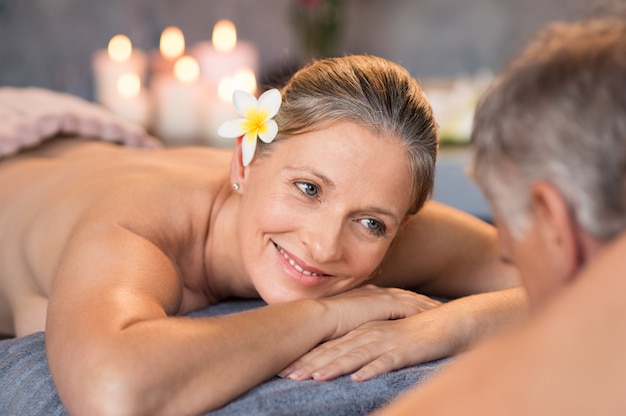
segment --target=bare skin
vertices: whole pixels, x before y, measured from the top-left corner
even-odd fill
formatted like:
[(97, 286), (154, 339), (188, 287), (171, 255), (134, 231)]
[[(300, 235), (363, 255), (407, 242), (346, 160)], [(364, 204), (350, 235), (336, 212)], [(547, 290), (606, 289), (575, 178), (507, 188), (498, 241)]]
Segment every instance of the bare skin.
[[(170, 150), (159, 152), (125, 149), (121, 153), (119, 148), (97, 142), (82, 142), (75, 140), (58, 140), (42, 146), (37, 150), (3, 161), (0, 165), (2, 188), (0, 198), (3, 207), (2, 228), (6, 236), (0, 243), (0, 251), (4, 257), (0, 271), (2, 291), (7, 300), (1, 305), (11, 306), (12, 310), (2, 310), (0, 332), (7, 334), (23, 335), (44, 329), (47, 303), (51, 293), (55, 274), (61, 265), (63, 254), (68, 248), (71, 230), (78, 230), (93, 218), (116, 223), (121, 229), (125, 229), (124, 219), (140, 218), (146, 221), (140, 232), (148, 234), (144, 237), (164, 245), (168, 251), (180, 244), (195, 246), (196, 250), (177, 255), (184, 277), (177, 301), (170, 305), (167, 312), (181, 314), (207, 306), (217, 300), (218, 294), (206, 293), (206, 283), (200, 281), (203, 275), (203, 234), (197, 235), (195, 241), (188, 241), (185, 226), (207, 232), (206, 215), (210, 213), (227, 176), (231, 154), (210, 151), (211, 165), (198, 169), (202, 156), (187, 150)], [(166, 214), (186, 209), (192, 216), (186, 224), (176, 224), (180, 217)], [(165, 184), (158, 189), (150, 188), (149, 183)], [(197, 188), (205, 188), (203, 194), (191, 192)], [(144, 195), (136, 193), (139, 183)], [(176, 169), (179, 176), (171, 175), (171, 169)], [(116, 238), (103, 234), (102, 238)], [(7, 278), (20, 275), (21, 279)]]
[[(368, 322), (402, 318), (440, 306), (438, 302), (413, 292), (366, 285), (375, 266), (382, 260), (405, 221), (403, 212), (410, 203), (388, 190), (383, 178), (402, 178), (398, 171), (380, 169), (368, 184), (386, 194), (384, 207), (373, 197), (345, 197), (353, 183), (341, 181), (352, 174), (347, 163), (321, 162), (362, 151), (378, 157), (389, 145), (365, 151), (356, 146), (316, 156), (331, 183), (318, 200), (301, 199), (276, 218), (261, 209), (277, 197), (285, 207), (311, 172), (303, 168), (296, 181), (275, 174), (285, 161), (304, 167), (309, 150), (303, 142), (289, 140), (247, 168), (238, 165), (231, 152), (206, 149), (133, 150), (95, 142), (56, 140), (0, 163), (0, 224), (4, 237), (0, 243), (0, 333), (20, 336), (45, 329), (50, 368), (62, 401), (71, 413), (196, 413), (216, 408), (274, 375), (322, 341), (338, 338)], [(455, 296), (508, 288), (518, 284), (516, 274), (498, 261), (493, 228), (431, 203), (403, 227), (437, 235), (429, 240), (414, 232), (398, 236), (375, 283), (428, 289), (436, 295)], [(261, 297), (272, 304), (266, 308), (222, 318), (190, 319), (181, 316), (231, 297)], [(470, 329), (483, 316), (488, 326), (498, 326), (500, 320), (478, 312), (465, 322)], [(266, 181), (290, 182), (285, 194), (267, 192)], [(276, 224), (298, 209), (307, 211), (307, 221)], [(347, 147), (353, 142), (344, 125), (329, 130), (326, 135), (341, 134)], [(386, 223), (387, 234), (373, 236), (371, 217)], [(520, 311), (519, 303), (503, 296), (498, 304), (509, 311)], [(454, 352), (453, 342), (439, 340), (438, 355)], [(471, 245), (458, 244), (458, 225), (473, 239)], [(315, 274), (295, 273), (286, 256)], [(336, 233), (319, 233), (315, 221), (322, 221)], [(445, 324), (471, 308), (459, 310), (440, 324)], [(236, 180), (242, 187), (235, 193), (230, 186)], [(370, 255), (358, 258), (354, 246)], [(410, 255), (407, 247), (413, 247), (421, 256)]]
[[(502, 257), (517, 266), (528, 294), (532, 315), (528, 322), (473, 349), (428, 382), (407, 393), (376, 414), (380, 416), (473, 414), (480, 415), (617, 415), (626, 414), (626, 397), (623, 392), (626, 370), (626, 337), (625, 268), (626, 238), (622, 205), (624, 176), (624, 115), (626, 111), (622, 82), (625, 70), (626, 24), (621, 8), (608, 7), (600, 13), (591, 13), (591, 17), (571, 22), (552, 22), (536, 33), (532, 41), (511, 61), (476, 109), (472, 139), (474, 154), (471, 168), (490, 200), (501, 243)], [(585, 178), (577, 177), (573, 172), (582, 172)], [(577, 160), (576, 153), (586, 156)], [(601, 111), (587, 111), (599, 107)]]
[(377, 412), (378, 416), (403, 416), (414, 415), (416, 410), (433, 415), (476, 414), (539, 415), (588, 415), (592, 414), (622, 415), (626, 406), (623, 390), (623, 381), (626, 368), (623, 352), (626, 347), (626, 336), (621, 329), (626, 317), (622, 289), (626, 289), (625, 282), (619, 270), (623, 270), (626, 239), (622, 236), (615, 244), (588, 267), (571, 286), (561, 291), (528, 323), (515, 330), (494, 338), (458, 359), (450, 368), (433, 378), (432, 382), (426, 383), (403, 395), (389, 406)]

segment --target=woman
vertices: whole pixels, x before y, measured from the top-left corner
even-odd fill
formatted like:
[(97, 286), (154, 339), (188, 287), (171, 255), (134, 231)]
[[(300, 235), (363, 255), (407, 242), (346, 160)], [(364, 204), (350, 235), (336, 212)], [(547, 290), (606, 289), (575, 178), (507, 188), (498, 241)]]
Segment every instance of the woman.
[[(238, 140), (234, 153), (211, 149), (183, 148), (146, 151), (75, 139), (56, 139), (0, 163), (0, 227), (5, 237), (0, 244), (3, 306), (0, 332), (22, 335), (45, 328), (50, 369), (63, 403), (71, 413), (196, 413), (216, 408), (277, 373), (296, 379), (311, 377), (325, 379), (363, 367), (355, 377), (362, 380), (384, 371), (455, 353), (494, 328), (523, 315), (523, 295), (519, 290), (492, 292), (518, 285), (516, 274), (499, 262), (493, 228), (435, 203), (424, 204), (432, 189), (436, 148), (436, 128), (429, 105), (418, 85), (403, 68), (379, 58), (354, 56), (321, 61), (299, 72), (283, 90), (275, 125), (266, 117), (255, 121), (252, 133)], [(264, 299), (270, 306), (221, 318), (188, 319), (180, 316), (232, 297)], [(392, 285), (419, 289), (429, 294), (450, 297), (489, 292), (442, 305), (426, 296), (405, 290), (379, 288)], [(380, 334), (367, 342), (375, 347), (355, 361), (349, 351), (361, 348), (361, 332)], [(330, 351), (324, 346), (284, 368), (326, 339), (340, 344)], [(264, 142), (256, 146), (256, 128)], [(400, 347), (389, 353), (389, 344)]]

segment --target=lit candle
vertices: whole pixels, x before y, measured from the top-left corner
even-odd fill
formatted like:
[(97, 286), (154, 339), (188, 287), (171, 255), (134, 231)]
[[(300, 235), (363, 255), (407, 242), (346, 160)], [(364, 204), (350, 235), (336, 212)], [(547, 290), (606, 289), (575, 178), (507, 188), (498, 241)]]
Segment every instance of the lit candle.
[(202, 120), (202, 125), (203, 139), (206, 144), (212, 147), (223, 148), (233, 148), (236, 141), (235, 139), (227, 139), (217, 135), (217, 131), (220, 125), (225, 121), (241, 117), (235, 109), (232, 103), (232, 98), (234, 90), (242, 90), (255, 95), (257, 86), (254, 72), (249, 68), (245, 68), (238, 71), (231, 76), (225, 76), (219, 81), (216, 89), (207, 93)]
[(185, 53), (185, 39), (183, 33), (178, 27), (170, 26), (163, 30), (160, 38), (159, 51), (152, 54), (151, 61), (151, 65), (153, 74), (161, 74), (163, 73), (172, 74), (173, 68), (176, 61), (179, 58)]
[(173, 71), (175, 76), (161, 74), (154, 79), (153, 88), (155, 99), (155, 112), (154, 127), (157, 135), (168, 145), (188, 145), (197, 144), (199, 140), (199, 120), (202, 102), (203, 92), (202, 86), (199, 82), (199, 67), (197, 61), (192, 56), (183, 56), (176, 61)]
[(142, 88), (140, 79), (138, 75), (132, 72), (128, 72), (121, 75), (118, 80), (117, 85), (118, 98), (112, 106), (112, 110), (118, 115), (128, 121), (135, 122), (147, 128), (150, 120), (150, 104), (148, 98)]
[(258, 52), (254, 45), (244, 41), (238, 41), (236, 29), (235, 25), (229, 20), (220, 20), (215, 24), (211, 42), (202, 42), (194, 46), (190, 52), (197, 59), (201, 69), (201, 78), (213, 88), (226, 76), (231, 76), (240, 70), (246, 68), (250, 70), (256, 75), (258, 72)]
[(92, 67), (94, 75), (94, 95), (97, 102), (109, 107), (114, 103), (118, 101), (119, 96), (117, 86), (118, 81), (121, 75), (127, 73), (133, 73), (137, 75), (141, 81), (145, 78), (147, 63), (146, 55), (142, 51), (133, 48), (130, 39), (124, 35), (116, 35), (109, 42), (107, 50), (100, 50), (95, 53), (92, 60)]
[(232, 97), (232, 92), (237, 89), (245, 91), (255, 96), (257, 86), (255, 73), (252, 69), (248, 68), (244, 68), (239, 70), (234, 74), (233, 79), (233, 90), (230, 94), (230, 97)]

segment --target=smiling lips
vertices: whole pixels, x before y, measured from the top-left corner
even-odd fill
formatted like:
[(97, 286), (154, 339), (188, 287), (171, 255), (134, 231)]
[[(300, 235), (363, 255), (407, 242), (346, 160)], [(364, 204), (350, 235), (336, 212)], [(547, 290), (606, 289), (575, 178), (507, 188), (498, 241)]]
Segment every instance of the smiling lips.
[(294, 269), (304, 275), (317, 277), (330, 276), (325, 274), (321, 271), (316, 269), (305, 268), (301, 266), (291, 257), (289, 255), (282, 247), (275, 243), (274, 244), (281, 254)]

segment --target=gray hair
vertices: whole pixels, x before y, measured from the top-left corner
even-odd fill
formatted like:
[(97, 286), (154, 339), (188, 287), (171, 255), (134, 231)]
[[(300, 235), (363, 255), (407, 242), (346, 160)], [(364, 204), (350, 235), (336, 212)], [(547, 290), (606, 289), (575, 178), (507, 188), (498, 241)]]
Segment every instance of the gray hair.
[(590, 19), (574, 23), (555, 23), (540, 32), (534, 41), (509, 66), (500, 78), (481, 100), (476, 112), (472, 135), (473, 160), (471, 169), (474, 177), (496, 209), (500, 212), (515, 237), (520, 238), (528, 226), (529, 207), (528, 192), (532, 183), (541, 180), (549, 182), (561, 192), (578, 223), (596, 238), (605, 241), (613, 237), (626, 227), (626, 20), (614, 17)]
[[(428, 101), (416, 80), (400, 65), (378, 57), (362, 55), (353, 55), (316, 61), (297, 72), (282, 90), (283, 103), (275, 119), (279, 126), (279, 133), (275, 142), (300, 134), (321, 129), (336, 121), (352, 121), (369, 129), (376, 134), (390, 133), (404, 144), (412, 175), (413, 189), (407, 191), (412, 193), (412, 204), (408, 214), (418, 212), (433, 191), (437, 145), (437, 127)], [(260, 144), (259, 151), (267, 151), (272, 145)], [(396, 161), (380, 161), (386, 163), (393, 163)]]

